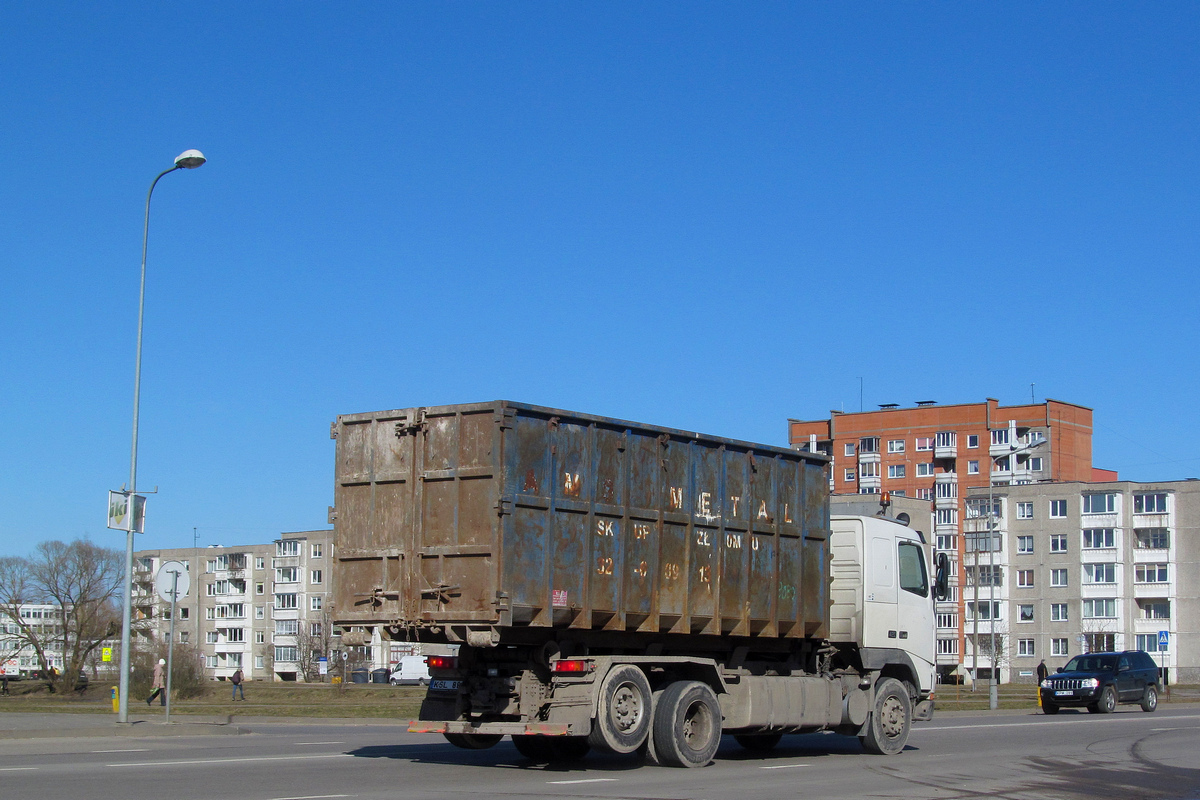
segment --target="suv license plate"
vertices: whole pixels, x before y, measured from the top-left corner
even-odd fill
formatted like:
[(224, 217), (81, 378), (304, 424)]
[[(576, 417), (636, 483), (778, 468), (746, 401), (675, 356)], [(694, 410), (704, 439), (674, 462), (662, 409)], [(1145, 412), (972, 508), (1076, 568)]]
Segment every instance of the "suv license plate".
[(1055, 696), (1068, 696), (1073, 695), (1073, 692), (1069, 690), (1059, 690), (1055, 692)]
[(429, 688), (432, 691), (457, 691), (461, 686), (461, 680), (455, 680), (435, 679), (430, 681)]

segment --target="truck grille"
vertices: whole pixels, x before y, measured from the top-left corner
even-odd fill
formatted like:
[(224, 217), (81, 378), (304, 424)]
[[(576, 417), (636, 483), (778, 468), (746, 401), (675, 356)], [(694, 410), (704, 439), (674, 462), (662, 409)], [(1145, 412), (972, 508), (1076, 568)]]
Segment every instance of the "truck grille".
[(1052, 681), (1051, 685), (1054, 690), (1079, 689), (1083, 688), (1083, 679), (1075, 678), (1069, 679), (1061, 679)]

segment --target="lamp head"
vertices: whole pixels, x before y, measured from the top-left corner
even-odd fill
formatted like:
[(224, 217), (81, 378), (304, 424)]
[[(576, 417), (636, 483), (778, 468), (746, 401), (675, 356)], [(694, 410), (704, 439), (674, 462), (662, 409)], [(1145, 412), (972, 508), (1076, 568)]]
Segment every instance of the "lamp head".
[(193, 149), (189, 149), (177, 156), (174, 162), (177, 168), (194, 169), (204, 164), (207, 160), (200, 151)]

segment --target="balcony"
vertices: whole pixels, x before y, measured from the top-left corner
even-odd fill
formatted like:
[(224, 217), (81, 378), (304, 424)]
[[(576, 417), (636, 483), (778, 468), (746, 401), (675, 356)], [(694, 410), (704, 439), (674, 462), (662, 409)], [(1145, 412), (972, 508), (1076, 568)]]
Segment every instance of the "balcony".
[(870, 453), (860, 453), (858, 457), (858, 464), (877, 463), (881, 463), (881, 454), (877, 452), (872, 452)]

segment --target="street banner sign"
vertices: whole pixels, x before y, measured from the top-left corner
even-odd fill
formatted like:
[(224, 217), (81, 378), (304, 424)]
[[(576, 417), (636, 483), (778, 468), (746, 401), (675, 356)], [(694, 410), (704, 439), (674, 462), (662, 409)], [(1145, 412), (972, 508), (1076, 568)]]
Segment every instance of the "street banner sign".
[(129, 499), (131, 495), (127, 492), (108, 491), (108, 528), (139, 533), (144, 533), (145, 503), (146, 497), (139, 495), (133, 495), (133, 508), (131, 512)]

